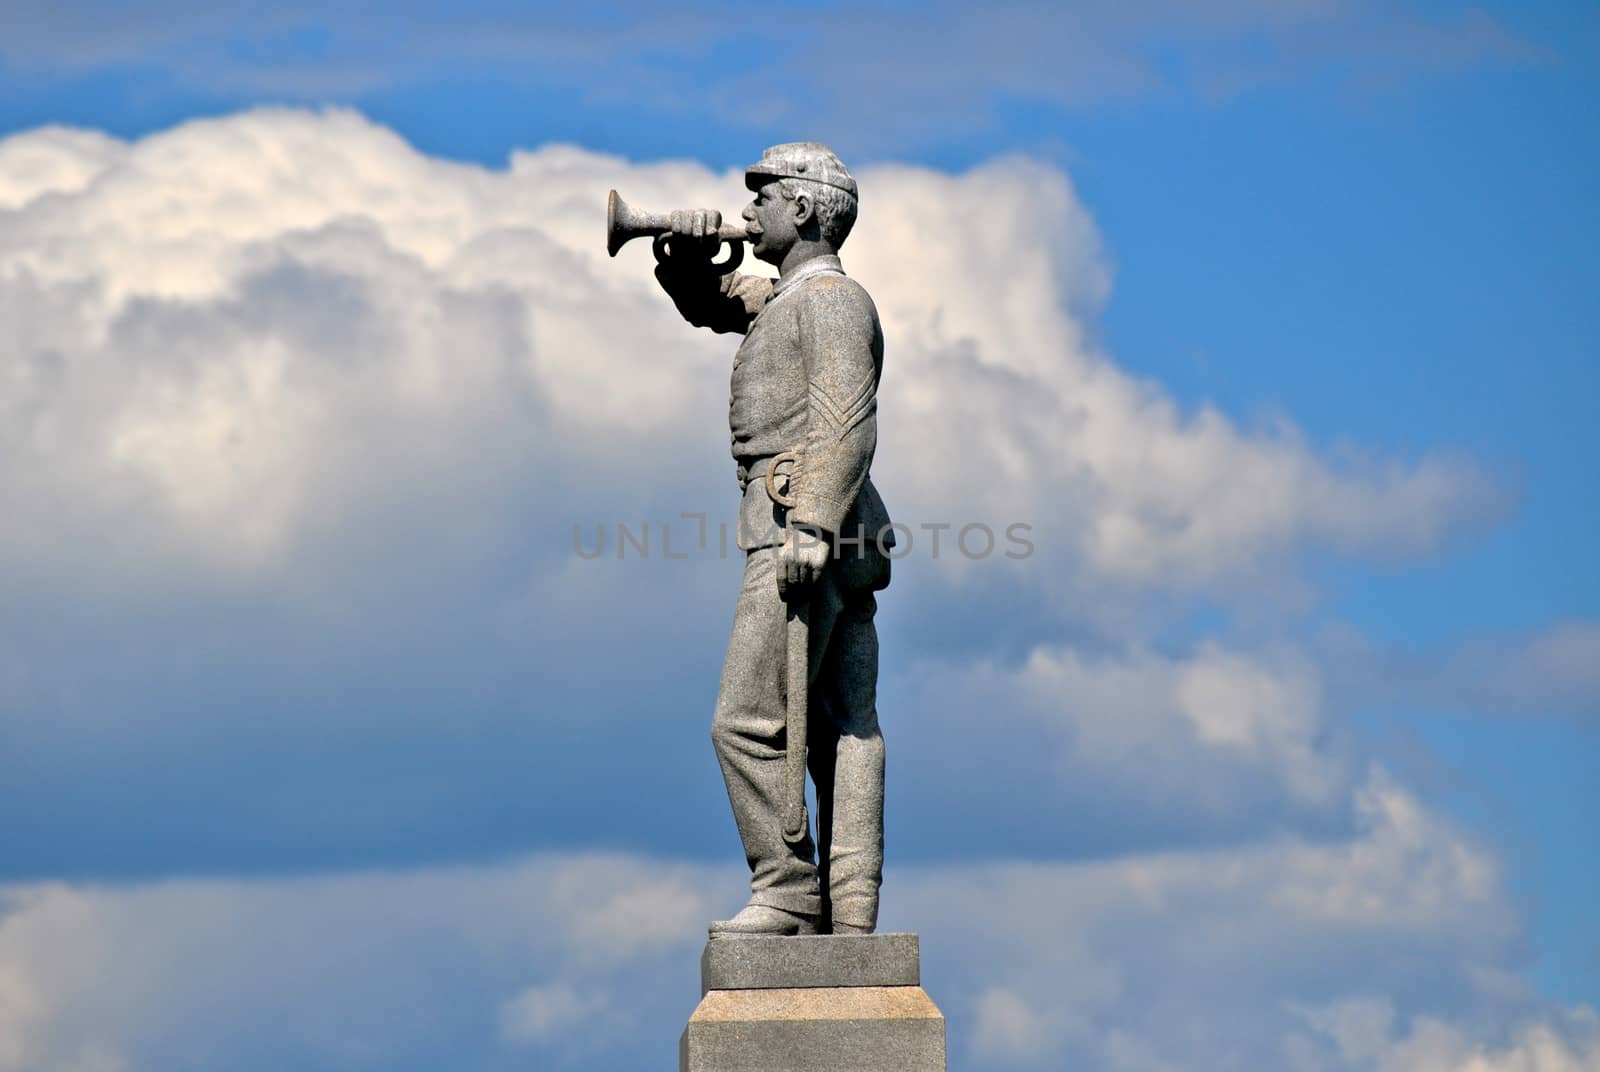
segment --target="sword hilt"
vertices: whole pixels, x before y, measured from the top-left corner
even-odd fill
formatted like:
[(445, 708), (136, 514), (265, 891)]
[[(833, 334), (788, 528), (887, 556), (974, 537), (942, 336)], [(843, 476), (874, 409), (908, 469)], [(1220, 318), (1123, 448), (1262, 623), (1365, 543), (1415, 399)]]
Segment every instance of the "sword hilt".
[[(789, 486), (792, 490), (794, 474), (799, 465), (799, 452), (795, 450), (788, 450), (775, 455), (769, 460), (765, 473), (765, 486), (770, 499), (775, 503), (786, 508), (793, 508), (796, 504), (795, 496), (785, 493), (779, 493), (776, 487), (775, 479), (779, 476), (785, 477), (789, 482)], [(781, 473), (779, 468), (784, 465), (789, 465), (789, 472)]]

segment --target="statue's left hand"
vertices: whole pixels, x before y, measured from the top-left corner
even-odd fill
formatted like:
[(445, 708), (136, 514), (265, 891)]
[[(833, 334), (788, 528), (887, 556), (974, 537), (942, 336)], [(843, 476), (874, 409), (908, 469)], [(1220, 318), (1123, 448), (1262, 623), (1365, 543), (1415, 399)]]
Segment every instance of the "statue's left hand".
[(828, 541), (817, 533), (800, 528), (792, 528), (789, 532), (785, 542), (779, 549), (777, 565), (777, 583), (780, 595), (786, 597), (790, 588), (810, 585), (820, 578), (829, 558), (830, 548)]
[(718, 253), (721, 243), (719, 232), (722, 221), (721, 213), (714, 209), (697, 209), (693, 210), (673, 210), (670, 214), (671, 231), (670, 236), (677, 250), (688, 251), (691, 259), (710, 261)]

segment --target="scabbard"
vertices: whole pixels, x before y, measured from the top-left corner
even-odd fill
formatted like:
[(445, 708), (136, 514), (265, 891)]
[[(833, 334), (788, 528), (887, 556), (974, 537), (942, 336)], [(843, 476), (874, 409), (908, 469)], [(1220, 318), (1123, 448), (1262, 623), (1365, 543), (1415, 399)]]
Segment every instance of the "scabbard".
[(810, 831), (806, 803), (806, 767), (808, 732), (809, 623), (811, 596), (808, 586), (804, 593), (792, 593), (788, 604), (787, 633), (787, 677), (785, 803), (782, 832), (786, 842), (794, 844), (803, 840)]

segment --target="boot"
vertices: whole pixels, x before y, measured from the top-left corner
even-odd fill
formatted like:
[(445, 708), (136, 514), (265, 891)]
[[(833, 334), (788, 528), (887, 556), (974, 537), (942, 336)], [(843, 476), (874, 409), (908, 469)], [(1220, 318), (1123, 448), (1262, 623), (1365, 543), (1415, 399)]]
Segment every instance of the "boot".
[(765, 905), (749, 904), (730, 920), (712, 922), (709, 926), (709, 935), (711, 939), (768, 936), (816, 935), (818, 931), (818, 919), (817, 915), (798, 913)]

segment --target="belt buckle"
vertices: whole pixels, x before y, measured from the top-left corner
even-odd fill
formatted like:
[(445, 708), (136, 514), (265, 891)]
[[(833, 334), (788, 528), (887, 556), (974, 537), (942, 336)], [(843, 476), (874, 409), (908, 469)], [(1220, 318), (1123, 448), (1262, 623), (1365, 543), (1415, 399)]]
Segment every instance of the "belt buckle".
[[(764, 477), (766, 490), (770, 499), (779, 505), (792, 509), (796, 504), (795, 498), (789, 494), (779, 494), (775, 484), (775, 476), (783, 475), (788, 482), (787, 486), (792, 488), (794, 475), (799, 463), (799, 451), (789, 450), (773, 456), (768, 463)], [(789, 472), (780, 474), (779, 469), (784, 465), (790, 466)]]

